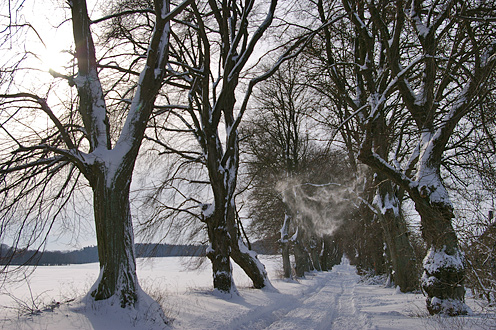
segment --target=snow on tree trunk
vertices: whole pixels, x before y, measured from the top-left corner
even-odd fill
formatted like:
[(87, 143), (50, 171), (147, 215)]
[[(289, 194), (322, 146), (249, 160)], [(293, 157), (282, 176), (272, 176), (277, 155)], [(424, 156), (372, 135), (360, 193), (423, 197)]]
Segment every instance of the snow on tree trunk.
[(374, 203), (380, 213), (379, 217), (384, 233), (385, 239), (387, 244), (393, 272), (392, 273), (394, 284), (398, 286), (402, 292), (410, 292), (418, 288), (418, 284), (415, 253), (409, 239), (407, 226), (405, 220), (400, 212), (399, 205), (399, 201), (393, 190), (392, 182), (388, 181), (384, 181), (381, 174), (377, 174), (377, 181), (380, 183)]
[(421, 281), (422, 288), (427, 295), (427, 309), (431, 314), (462, 315), (469, 313), (469, 308), (465, 305), (464, 300), (465, 291), (464, 286), (465, 267), (464, 266), (464, 257), (458, 245), (458, 240), (451, 222), (453, 215), (452, 208), (445, 204), (441, 203), (431, 203), (427, 197), (414, 204), (421, 217), (422, 235), (429, 248), (428, 253), (423, 262), (424, 272)]
[(452, 205), (440, 174), (440, 167), (441, 157), (438, 153), (437, 144), (442, 136), (440, 129), (435, 135), (430, 131), (424, 131), (422, 138), (422, 144), (419, 161), (417, 166), (416, 183), (416, 189), (412, 189), (411, 196), (415, 203), (415, 207), (421, 218), (422, 235), (429, 249), (428, 253), (423, 262), (424, 272), (421, 281), (422, 288), (427, 294), (427, 309), (431, 314), (462, 315), (469, 313), (469, 309), (464, 302), (465, 291), (464, 286), (464, 278), (465, 274), (464, 257), (458, 245), (458, 239), (452, 224), (454, 216)]
[(227, 227), (226, 217), (223, 208), (216, 208), (212, 205), (209, 205), (207, 209), (204, 210), (204, 220), (207, 225), (208, 236), (210, 244), (206, 253), (212, 264), (214, 289), (222, 293), (229, 294), (237, 292), (232, 276), (232, 266), (230, 260), (230, 256), (231, 248), (230, 243), (231, 239)]
[(280, 232), (281, 237), (279, 241), (281, 248), (282, 257), (283, 265), (283, 274), (284, 278), (290, 278), (291, 276), (290, 250), (289, 231), (290, 216), (286, 211), (284, 222)]
[(293, 241), (293, 247), (295, 258), (295, 272), (297, 277), (304, 277), (305, 273), (311, 271), (311, 260), (308, 252), (303, 242), (304, 233), (303, 232), (303, 228), (299, 227), (297, 232), (291, 240)]
[(230, 204), (227, 215), (228, 221), (228, 226), (229, 230), (231, 251), (230, 255), (234, 262), (238, 264), (253, 282), (253, 286), (258, 289), (266, 287), (273, 288), (268, 277), (265, 267), (259, 260), (257, 256), (257, 253), (251, 250), (244, 244), (237, 226), (236, 225), (235, 204), (234, 202)]
[(255, 288), (259, 289), (267, 287), (274, 289), (268, 277), (265, 267), (259, 260), (256, 253), (248, 248), (239, 237), (235, 243), (233, 239), (231, 239), (232, 248), (231, 253), (232, 260), (237, 263), (251, 279)]
[(134, 306), (137, 300), (138, 281), (137, 281), (134, 251), (133, 232), (129, 201), (130, 175), (124, 178), (118, 176), (113, 178), (107, 178), (108, 168), (101, 164), (95, 164), (95, 174), (91, 181), (94, 195), (94, 211), (100, 266), (100, 275), (91, 292), (92, 296), (97, 300), (110, 299), (113, 295), (119, 299), (121, 307)]

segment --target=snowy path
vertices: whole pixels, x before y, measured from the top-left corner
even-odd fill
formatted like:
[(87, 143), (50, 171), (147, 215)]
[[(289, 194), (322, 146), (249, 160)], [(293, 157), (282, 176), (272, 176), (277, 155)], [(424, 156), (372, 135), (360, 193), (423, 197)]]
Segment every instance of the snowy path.
[[(361, 314), (355, 303), (355, 291), (359, 278), (354, 267), (347, 264), (342, 264), (334, 267), (333, 271), (310, 274), (301, 283), (278, 281), (277, 286), (281, 293), (263, 291), (263, 299), (252, 300), (252, 294), (256, 294), (255, 290), (243, 291), (242, 296), (228, 301), (218, 300), (219, 306), (209, 305), (216, 310), (213, 315), (208, 312), (208, 307), (203, 315), (193, 319), (186, 314), (198, 312), (192, 310), (191, 306), (178, 315), (178, 324), (175, 324), (174, 329), (249, 329), (253, 330), (262, 329), (278, 330), (301, 329), (329, 330), (334, 329), (370, 329), (366, 315)], [(194, 321), (190, 322), (179, 321), (180, 319)]]
[(302, 329), (311, 327), (316, 330), (323, 329), (361, 329), (365, 328), (365, 324), (355, 305), (354, 298), (354, 291), (358, 278), (355, 274), (355, 269), (348, 265), (340, 265), (335, 267), (334, 271), (316, 279), (320, 282), (319, 288), (308, 297), (302, 298), (298, 303), (298, 307), (291, 310), (277, 321), (272, 323), (267, 329), (275, 330), (278, 329)]

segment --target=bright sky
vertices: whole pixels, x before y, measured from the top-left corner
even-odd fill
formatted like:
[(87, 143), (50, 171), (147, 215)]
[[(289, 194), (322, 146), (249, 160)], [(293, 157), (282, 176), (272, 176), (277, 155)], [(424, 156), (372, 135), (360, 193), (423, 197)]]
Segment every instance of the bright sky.
[[(66, 0), (45, 0), (41, 1), (33, 0), (9, 0), (0, 5), (0, 28), (2, 31), (9, 22), (20, 24), (29, 24), (32, 28), (25, 26), (22, 31), (26, 35), (26, 39), (20, 39), (26, 43), (14, 44), (10, 43), (10, 48), (13, 50), (17, 49), (22, 51), (24, 50), (33, 54), (33, 67), (35, 67), (46, 72), (51, 68), (57, 71), (63, 71), (63, 65), (72, 58), (66, 51), (73, 49), (72, 43), (72, 27), (70, 19), (70, 11), (68, 6)], [(99, 17), (97, 9), (99, 5), (97, 0), (87, 0), (90, 16)], [(34, 60), (37, 56), (38, 61)]]
[[(74, 48), (72, 38), (72, 25), (70, 19), (70, 10), (65, 0), (9, 0), (0, 2), (0, 31), (4, 31), (4, 36), (0, 35), (0, 40), (6, 37), (8, 33), (12, 33), (16, 29), (7, 29), (8, 24), (17, 24), (23, 26), (16, 38), (1, 45), (1, 49), (4, 55), (0, 60), (0, 64), (17, 59), (13, 54), (23, 55), (28, 53), (27, 60), (23, 63), (23, 67), (35, 68), (35, 71), (30, 70), (18, 85), (24, 91), (35, 91), (39, 93), (49, 87), (39, 87), (55, 80), (48, 72), (51, 69), (61, 73), (69, 73), (64, 67), (73, 57), (67, 52)], [(47, 246), (48, 250), (66, 250), (91, 245), (96, 245), (96, 239), (91, 218), (78, 225), (69, 222), (57, 224), (49, 238)], [(91, 16), (100, 17), (95, 11), (97, 0), (88, 0), (88, 7)]]

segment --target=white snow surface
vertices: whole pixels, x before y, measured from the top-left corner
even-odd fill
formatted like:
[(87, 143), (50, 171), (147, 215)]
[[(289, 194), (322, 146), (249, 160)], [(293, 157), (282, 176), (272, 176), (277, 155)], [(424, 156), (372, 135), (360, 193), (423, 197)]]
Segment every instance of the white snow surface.
[(155, 298), (159, 297), (165, 313), (171, 321), (169, 325), (161, 324), (159, 315), (151, 308), (147, 310), (142, 308), (138, 312), (99, 302), (84, 304), (84, 299), (78, 298), (68, 303), (66, 300), (84, 295), (98, 276), (98, 264), (38, 267), (29, 280), (32, 295), (40, 307), (52, 301), (61, 302), (60, 306), (42, 311), (36, 315), (19, 314), (20, 308), (8, 308), (16, 305), (6, 291), (30, 305), (31, 296), (26, 283), (10, 284), (3, 287), (0, 297), (0, 328), (20, 330), (27, 329), (50, 329), (54, 330), (83, 329), (116, 329), (120, 330), (137, 329), (186, 329), (190, 330), (269, 329), (399, 329), (404, 330), (435, 329), (496, 329), (496, 313), (481, 312), (480, 306), (472, 298), (467, 301), (474, 311), (474, 315), (455, 318), (428, 316), (425, 306), (425, 298), (420, 294), (401, 294), (398, 289), (364, 283), (346, 259), (329, 272), (316, 272), (308, 274), (305, 279), (285, 280), (280, 278), (282, 264), (279, 256), (260, 256), (267, 269), (275, 289), (258, 290), (250, 288), (250, 281), (236, 265), (234, 269), (234, 277), (240, 295), (229, 296), (216, 294), (212, 287), (211, 267), (208, 262), (199, 270), (186, 270), (184, 264), (186, 259), (174, 257), (138, 260), (138, 275), (142, 288)]

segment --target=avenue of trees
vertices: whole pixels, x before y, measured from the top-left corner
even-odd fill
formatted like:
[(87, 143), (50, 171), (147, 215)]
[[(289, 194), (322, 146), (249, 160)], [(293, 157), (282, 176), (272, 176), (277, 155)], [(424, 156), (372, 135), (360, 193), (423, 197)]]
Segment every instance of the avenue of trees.
[[(422, 289), (430, 314), (461, 315), (469, 312), (464, 302), (466, 285), (488, 301), (496, 298), (494, 251), (488, 247), (496, 240), (492, 216), (487, 213), (494, 204), (496, 137), (495, 80), (496, 50), (496, 2), (468, 0), (421, 1), (301, 0), (286, 2), (275, 0), (194, 0), (114, 1), (100, 10), (99, 18), (89, 14), (85, 0), (61, 1), (56, 9), (67, 13), (70, 22), (57, 27), (72, 30), (71, 60), (60, 73), (53, 70), (49, 79), (39, 79), (40, 71), (33, 66), (37, 48), (29, 48), (29, 38), (43, 39), (33, 23), (14, 13), (23, 11), (24, 2), (9, 1), (9, 23), (2, 28), (1, 48), (8, 54), (0, 64), (0, 195), (0, 242), (15, 250), (42, 249), (52, 228), (84, 214), (77, 210), (92, 205), (101, 274), (90, 295), (96, 300), (116, 299), (122, 307), (135, 306), (139, 299), (134, 246), (134, 230), (145, 239), (162, 241), (167, 234), (208, 243), (206, 254), (212, 265), (213, 287), (224, 294), (237, 294), (230, 260), (238, 264), (252, 280), (255, 288), (272, 288), (263, 265), (251, 249), (249, 238), (263, 239), (282, 253), (284, 277), (303, 277), (307, 271), (324, 271), (339, 263), (344, 253), (362, 273), (385, 274), (403, 293)], [(8, 276), (14, 268), (2, 259), (2, 276)], [(137, 171), (148, 173), (137, 182)]]

